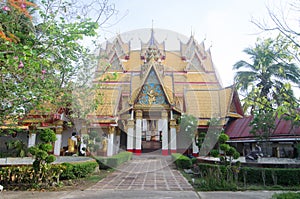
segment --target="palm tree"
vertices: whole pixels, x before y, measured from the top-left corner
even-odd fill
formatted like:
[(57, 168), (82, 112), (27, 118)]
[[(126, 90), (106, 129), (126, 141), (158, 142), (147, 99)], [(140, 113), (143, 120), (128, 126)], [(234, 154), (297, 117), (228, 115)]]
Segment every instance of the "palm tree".
[(276, 40), (268, 39), (256, 43), (255, 47), (251, 48), (247, 48), (243, 51), (250, 56), (251, 63), (242, 60), (233, 65), (233, 69), (237, 71), (235, 75), (235, 83), (238, 90), (242, 93), (246, 93), (245, 100), (244, 109), (247, 109), (249, 104), (251, 104), (251, 113), (255, 107), (251, 101), (254, 102), (259, 98), (265, 97), (270, 100), (272, 99), (276, 101), (276, 105), (279, 105), (277, 99), (281, 99), (278, 91), (282, 90), (281, 88), (287, 83), (292, 83), (299, 84), (300, 80), (300, 72), (298, 67), (294, 64), (290, 62), (290, 57), (287, 51), (284, 50)]

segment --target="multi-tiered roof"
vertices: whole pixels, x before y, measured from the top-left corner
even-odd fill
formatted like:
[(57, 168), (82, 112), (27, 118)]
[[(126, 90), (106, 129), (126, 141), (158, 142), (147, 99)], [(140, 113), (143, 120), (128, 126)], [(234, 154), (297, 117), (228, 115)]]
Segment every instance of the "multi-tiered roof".
[(130, 41), (124, 42), (120, 34), (111, 42), (107, 42), (106, 48), (100, 50), (100, 55), (101, 59), (98, 66), (97, 73), (94, 83), (100, 84), (103, 102), (94, 113), (89, 116), (95, 118), (94, 122), (103, 125), (117, 122), (127, 110), (149, 106), (154, 107), (159, 104), (144, 104), (140, 101), (144, 87), (152, 76), (161, 85), (162, 94), (166, 99), (158, 105), (168, 107), (179, 113), (194, 114), (199, 120), (198, 125), (206, 125), (211, 117), (221, 118), (224, 124), (226, 118), (231, 117), (240, 118), (243, 114), (237, 94), (232, 86), (231, 87), (223, 88), (213, 63), (210, 50), (206, 50), (203, 42), (198, 44), (192, 35), (187, 42), (177, 40), (173, 42), (179, 42), (180, 49), (174, 50), (167, 50), (164, 42), (158, 42), (155, 37), (155, 30), (149, 29), (149, 38), (148, 42), (141, 41), (140, 48), (132, 50)]

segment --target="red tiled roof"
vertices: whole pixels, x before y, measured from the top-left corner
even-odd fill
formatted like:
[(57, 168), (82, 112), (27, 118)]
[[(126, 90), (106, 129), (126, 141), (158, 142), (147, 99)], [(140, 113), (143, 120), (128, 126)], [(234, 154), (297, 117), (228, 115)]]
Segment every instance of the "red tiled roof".
[[(231, 123), (229, 125), (226, 129), (226, 133), (230, 138), (232, 140), (240, 140), (244, 139), (255, 138), (255, 136), (254, 135), (250, 133), (251, 127), (249, 125), (253, 118), (253, 116), (246, 116), (246, 117), (239, 119), (237, 119)], [(300, 135), (300, 127), (296, 128), (295, 128), (291, 130), (291, 125), (290, 121), (287, 121), (283, 119), (276, 119), (276, 123), (275, 130), (271, 137), (269, 138), (284, 138), (299, 137)]]

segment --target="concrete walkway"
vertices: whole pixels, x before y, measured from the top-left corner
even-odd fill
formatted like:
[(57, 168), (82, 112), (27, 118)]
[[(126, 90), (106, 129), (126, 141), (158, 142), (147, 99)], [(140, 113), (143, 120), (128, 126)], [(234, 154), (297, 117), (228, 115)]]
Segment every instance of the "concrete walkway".
[(147, 199), (197, 199), (226, 198), (230, 199), (234, 198), (245, 199), (263, 199), (270, 198), (274, 192), (262, 191), (256, 192), (252, 191), (240, 192), (195, 192), (192, 187), (179, 171), (175, 169), (170, 156), (150, 155), (143, 155), (141, 156), (134, 156), (133, 160), (130, 161), (121, 166), (114, 172), (109, 175), (104, 179), (93, 186), (85, 190), (64, 191), (56, 192), (41, 192), (19, 191), (7, 191), (0, 193), (0, 199), (18, 199), (22, 198), (31, 199), (46, 199), (50, 198), (61, 199), (92, 199), (96, 198), (107, 199), (138, 199), (142, 198)]
[(171, 160), (171, 156), (158, 156), (144, 155), (139, 157), (135, 156), (133, 160), (126, 163), (120, 167), (114, 172), (98, 183), (92, 187), (87, 190), (105, 190), (109, 189), (114, 190), (148, 190), (171, 191), (190, 191), (194, 189), (188, 182), (181, 174), (179, 171), (174, 169)]

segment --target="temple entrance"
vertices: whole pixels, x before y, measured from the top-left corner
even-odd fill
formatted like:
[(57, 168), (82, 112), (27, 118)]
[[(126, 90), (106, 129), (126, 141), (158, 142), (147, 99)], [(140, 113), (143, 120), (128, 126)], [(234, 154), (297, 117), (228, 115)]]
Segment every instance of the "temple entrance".
[(149, 120), (143, 119), (142, 126), (143, 126), (142, 137), (142, 151), (143, 153), (147, 153), (155, 151), (161, 150), (162, 146), (162, 142), (161, 137), (162, 133), (159, 128), (159, 124), (160, 120)]

